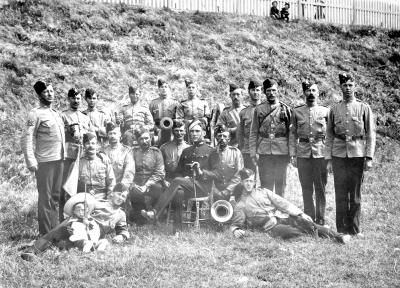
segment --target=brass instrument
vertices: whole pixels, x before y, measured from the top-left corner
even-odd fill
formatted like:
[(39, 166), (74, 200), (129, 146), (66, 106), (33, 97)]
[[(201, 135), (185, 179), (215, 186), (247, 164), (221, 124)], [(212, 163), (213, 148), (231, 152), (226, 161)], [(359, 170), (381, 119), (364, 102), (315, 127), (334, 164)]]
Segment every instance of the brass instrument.
[(168, 117), (163, 117), (160, 121), (160, 128), (163, 130), (168, 130), (172, 129), (173, 125), (173, 121), (172, 118)]
[(228, 221), (232, 218), (233, 214), (233, 207), (231, 203), (225, 200), (219, 200), (215, 202), (214, 202), (211, 207), (211, 215), (214, 220), (220, 223), (224, 223)]

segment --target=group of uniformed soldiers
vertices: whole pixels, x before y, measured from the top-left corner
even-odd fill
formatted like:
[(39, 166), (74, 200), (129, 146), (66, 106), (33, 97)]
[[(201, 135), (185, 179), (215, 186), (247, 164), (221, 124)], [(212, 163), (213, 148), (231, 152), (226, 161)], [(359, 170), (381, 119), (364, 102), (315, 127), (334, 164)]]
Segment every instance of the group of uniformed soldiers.
[[(180, 103), (172, 98), (169, 84), (163, 80), (158, 80), (159, 98), (152, 100), (147, 108), (140, 104), (140, 89), (129, 87), (130, 104), (124, 106), (112, 116), (97, 109), (98, 94), (93, 90), (87, 89), (84, 96), (89, 108), (80, 113), (81, 93), (73, 88), (68, 91), (69, 109), (60, 113), (50, 107), (55, 98), (52, 85), (39, 81), (33, 86), (40, 99), (40, 107), (32, 110), (28, 118), (26, 131), (21, 139), (28, 170), (36, 172), (39, 195), (39, 232), (44, 235), (63, 218), (62, 208), (69, 195), (62, 187), (70, 175), (74, 161), (79, 160), (78, 192), (89, 192), (99, 199), (105, 199), (116, 183), (121, 183), (129, 192), (126, 208), (129, 220), (141, 225), (147, 221), (160, 219), (170, 204), (175, 209), (175, 223), (182, 223), (182, 201), (192, 197), (208, 196), (213, 190), (214, 198), (231, 200), (241, 198), (233, 192), (240, 181), (239, 171), (246, 167), (258, 173), (262, 186), (284, 198), (287, 168), (289, 163), (298, 168), (304, 203), (304, 211), (316, 224), (325, 225), (325, 188), (327, 181), (327, 170), (333, 169), (335, 185), (336, 207), (336, 225), (339, 233), (359, 234), (360, 194), (363, 170), (371, 168), (375, 145), (375, 131), (373, 117), (370, 107), (354, 97), (355, 81), (350, 74), (340, 74), (339, 78), (344, 100), (329, 109), (318, 104), (319, 93), (317, 84), (304, 81), (302, 85), (305, 104), (293, 109), (279, 99), (278, 83), (272, 79), (267, 79), (262, 83), (254, 79), (248, 84), (249, 106), (243, 106), (243, 91), (239, 86), (231, 84), (229, 88), (232, 105), (221, 112), (218, 118), (213, 117), (206, 101), (200, 99), (197, 82), (186, 80), (188, 99)], [(205, 138), (210, 122), (217, 143), (214, 149)], [(163, 127), (163, 119), (171, 119), (171, 127)], [(265, 101), (260, 101), (263, 93), (267, 96)], [(59, 208), (59, 217), (55, 216)]]

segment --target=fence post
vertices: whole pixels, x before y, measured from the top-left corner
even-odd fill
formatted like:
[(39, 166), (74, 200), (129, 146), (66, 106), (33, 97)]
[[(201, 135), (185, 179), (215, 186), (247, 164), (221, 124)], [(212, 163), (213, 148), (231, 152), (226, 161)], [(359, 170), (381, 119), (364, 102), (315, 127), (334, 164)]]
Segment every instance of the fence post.
[(299, 19), (303, 19), (303, 16), (305, 16), (300, 13), (302, 13), (301, 0), (298, 0), (298, 17)]
[(356, 4), (356, 0), (353, 0), (353, 15), (352, 24), (353, 26), (356, 25), (356, 20), (357, 14), (356, 7), (357, 9), (356, 5), (357, 6)]

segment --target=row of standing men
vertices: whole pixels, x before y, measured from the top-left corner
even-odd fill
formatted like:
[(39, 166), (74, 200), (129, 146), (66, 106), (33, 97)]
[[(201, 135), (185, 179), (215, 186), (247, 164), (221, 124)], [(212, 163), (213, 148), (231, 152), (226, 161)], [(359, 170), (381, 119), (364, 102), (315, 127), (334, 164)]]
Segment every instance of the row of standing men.
[[(154, 206), (160, 214), (175, 195), (158, 192), (163, 188), (169, 191), (177, 191), (172, 184), (192, 190), (193, 184), (184, 177), (198, 171), (198, 194), (208, 193), (210, 180), (214, 180), (222, 198), (228, 198), (233, 195), (233, 185), (238, 183), (237, 173), (243, 166), (238, 159), (244, 159), (244, 166), (256, 171), (257, 165), (262, 186), (284, 196), (288, 162), (299, 167), (299, 177), (303, 192), (304, 210), (316, 223), (324, 225), (325, 219), (325, 188), (327, 180), (327, 171), (333, 163), (336, 203), (336, 225), (339, 233), (359, 234), (360, 193), (363, 169), (371, 167), (375, 143), (375, 133), (372, 112), (368, 105), (354, 98), (355, 81), (351, 75), (341, 73), (339, 77), (344, 100), (329, 109), (318, 104), (318, 88), (316, 84), (305, 81), (303, 85), (305, 104), (292, 109), (279, 100), (278, 84), (269, 78), (262, 83), (254, 80), (250, 81), (248, 88), (250, 99), (248, 108), (243, 106), (243, 90), (235, 85), (230, 85), (230, 97), (233, 105), (222, 112), (217, 120), (211, 117), (207, 102), (198, 98), (197, 85), (191, 81), (186, 82), (189, 99), (180, 103), (170, 98), (169, 84), (164, 81), (158, 81), (160, 97), (151, 102), (148, 109), (138, 104), (140, 91), (130, 86), (129, 91), (131, 105), (124, 106), (120, 112), (115, 114), (115, 121), (120, 124), (123, 141), (130, 146), (137, 140), (139, 144), (132, 154), (135, 171), (131, 173), (133, 181), (125, 179), (125, 183), (130, 187), (130, 198), (137, 215), (130, 215), (136, 222), (141, 216), (137, 212)], [(128, 154), (122, 145), (117, 153), (111, 142), (118, 142), (119, 135), (106, 137), (117, 125), (107, 124), (106, 114), (96, 109), (97, 94), (92, 90), (87, 90), (85, 95), (89, 108), (83, 113), (79, 112), (80, 93), (72, 88), (68, 94), (70, 109), (63, 112), (61, 119), (57, 117), (58, 113), (50, 108), (54, 95), (48, 85), (40, 81), (34, 86), (42, 106), (30, 113), (22, 143), (28, 168), (36, 172), (39, 194), (39, 233), (44, 234), (55, 225), (55, 217), (51, 214), (57, 199), (57, 186), (64, 182), (81, 144), (83, 134), (90, 131), (96, 132), (99, 143), (107, 154), (118, 182), (124, 182), (126, 163), (119, 161)], [(195, 131), (190, 133), (192, 145), (184, 155), (180, 156), (185, 147), (184, 141), (177, 141), (185, 132), (174, 133), (174, 141), (164, 144), (161, 149), (164, 153), (157, 153), (158, 149), (150, 146), (152, 128), (154, 121), (156, 133), (164, 116), (184, 121), (174, 121), (174, 129), (184, 127), (183, 131), (189, 130), (189, 121), (198, 126), (202, 136), (196, 138)], [(105, 194), (113, 188), (106, 184), (105, 169), (88, 161), (85, 169), (84, 159), (81, 164), (81, 181)], [(206, 128), (207, 121), (223, 124), (222, 132), (228, 132), (229, 149), (225, 149), (223, 140), (217, 142), (223, 145), (215, 151), (204, 142), (202, 131)], [(65, 192), (60, 191), (60, 204), (62, 208)], [(163, 180), (162, 171), (166, 167), (167, 181)], [(266, 102), (260, 103), (262, 91), (266, 96)], [(36, 141), (36, 150), (33, 154), (32, 141)], [(104, 183), (102, 187), (94, 185), (96, 181)], [(162, 163), (162, 169), (151, 169)], [(175, 181), (169, 182), (177, 176), (184, 176)], [(104, 148), (107, 139), (111, 144)], [(204, 176), (204, 171), (214, 171)], [(316, 205), (312, 199), (315, 191)], [(197, 163), (197, 167), (186, 165)], [(64, 171), (60, 177), (60, 168)]]

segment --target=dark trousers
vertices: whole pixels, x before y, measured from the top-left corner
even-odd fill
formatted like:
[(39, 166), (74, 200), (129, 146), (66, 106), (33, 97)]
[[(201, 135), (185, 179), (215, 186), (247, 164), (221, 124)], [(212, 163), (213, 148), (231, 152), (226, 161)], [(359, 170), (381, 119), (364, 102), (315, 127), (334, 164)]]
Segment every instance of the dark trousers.
[(341, 235), (333, 230), (306, 220), (299, 216), (291, 216), (288, 218), (278, 218), (278, 223), (269, 231), (273, 237), (278, 237), (284, 239), (288, 239), (300, 236), (305, 234), (312, 235), (324, 238), (328, 238), (337, 240), (339, 242), (343, 242)]
[[(59, 220), (61, 223), (64, 219), (64, 216), (63, 211), (66, 201), (70, 198), (69, 194), (62, 188), (61, 189), (59, 204)], [(64, 165), (64, 169), (62, 175), (62, 185), (64, 185), (69, 175), (72, 164), (76, 161), (73, 159), (68, 159), (70, 158), (63, 160)], [(81, 191), (76, 191), (79, 192), (83, 192)]]
[(57, 161), (43, 162), (38, 164), (38, 169), (36, 173), (38, 196), (38, 214), (39, 232), (42, 236), (58, 225), (59, 221), (59, 204), (62, 182), (63, 169), (64, 165), (62, 160)]
[(250, 169), (254, 172), (256, 172), (256, 166), (255, 166), (249, 153), (242, 153), (244, 163), (244, 167)]
[(126, 206), (125, 210), (128, 216), (129, 222), (134, 222), (139, 225), (143, 225), (148, 221), (141, 214), (141, 210), (148, 210), (152, 209), (159, 199), (162, 194), (163, 186), (160, 182), (155, 184), (151, 185), (146, 193), (143, 193), (134, 187), (130, 191), (126, 202)]
[(346, 158), (333, 157), (332, 161), (332, 165), (334, 177), (335, 196), (336, 208), (336, 226), (338, 232), (345, 233), (352, 235), (356, 234), (360, 232), (359, 226), (360, 222), (361, 200), (361, 187), (363, 178), (364, 164), (364, 157)]
[[(317, 224), (324, 225), (325, 223), (325, 218), (326, 196), (325, 196), (327, 180), (327, 161), (323, 158), (301, 158), (297, 157), (297, 163), (299, 178), (301, 184), (303, 197), (304, 209), (305, 214), (309, 215)], [(315, 207), (313, 198), (314, 190), (315, 192)]]
[(259, 169), (259, 175), (262, 188), (266, 188), (273, 191), (275, 186), (275, 193), (280, 196), (284, 197), (284, 193), (286, 185), (286, 181), (287, 167), (290, 159), (288, 155), (260, 155), (258, 163)]
[(46, 251), (49, 247), (53, 245), (57, 245), (60, 241), (65, 240), (67, 244), (65, 248), (71, 247), (74, 245), (68, 239), (70, 235), (67, 229), (68, 220), (64, 220), (58, 225), (49, 231), (44, 235), (34, 242), (34, 251), (36, 254), (39, 253)]

